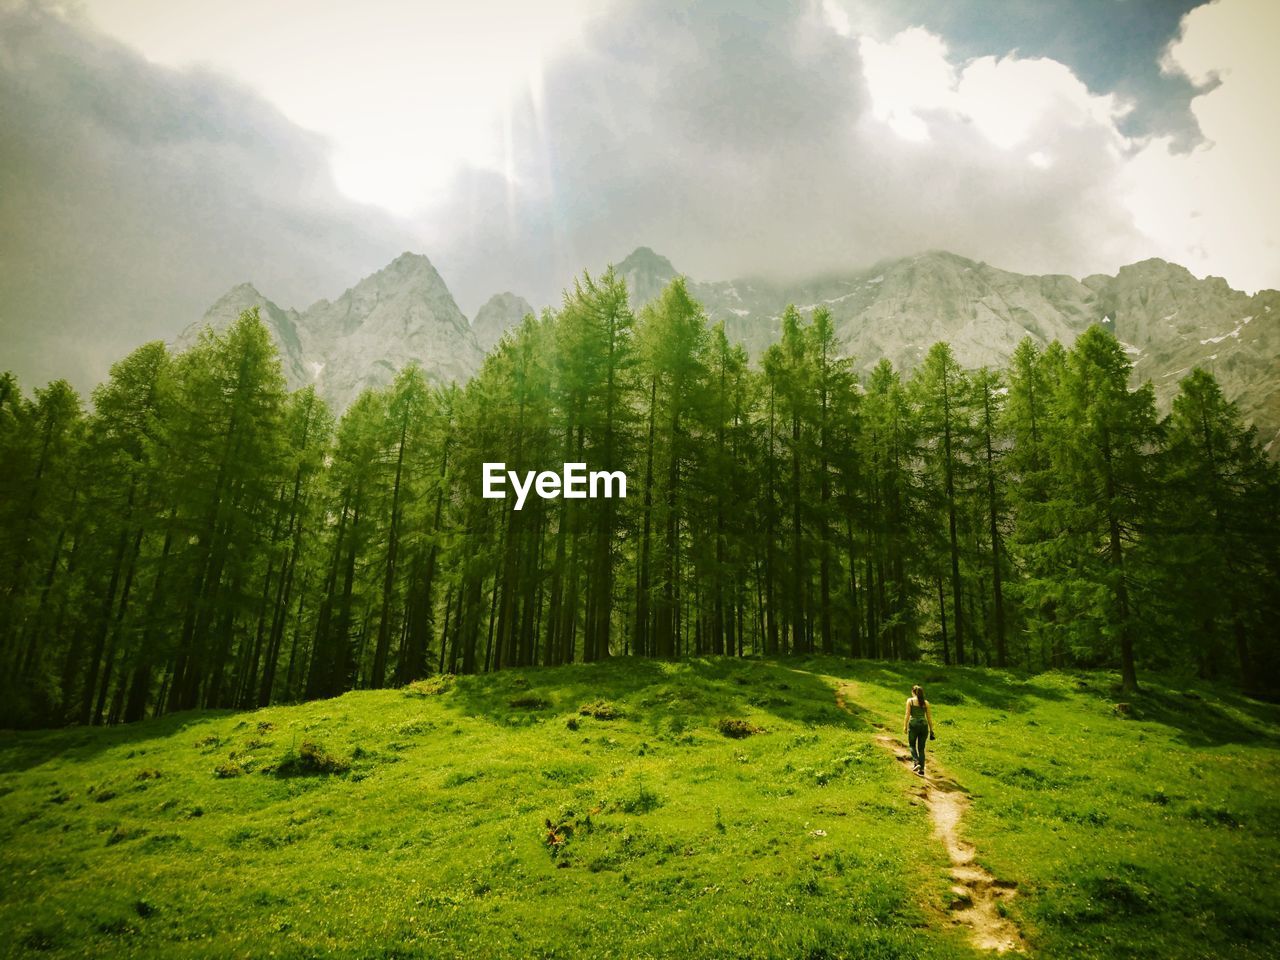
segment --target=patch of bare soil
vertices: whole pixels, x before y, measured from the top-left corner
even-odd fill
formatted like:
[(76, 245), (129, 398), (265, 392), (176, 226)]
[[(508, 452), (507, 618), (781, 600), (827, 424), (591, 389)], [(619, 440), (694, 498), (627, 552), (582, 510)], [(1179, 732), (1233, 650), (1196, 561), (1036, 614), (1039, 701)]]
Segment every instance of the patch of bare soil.
[[(975, 848), (960, 837), (960, 823), (969, 802), (964, 790), (931, 760), (928, 767), (932, 772), (920, 779), (915, 791), (929, 812), (935, 834), (943, 843), (951, 861), (951, 877), (954, 882), (948, 907), (953, 922), (968, 928), (971, 942), (980, 949), (1002, 953), (1026, 951), (1025, 940), (1015, 924), (1002, 913), (1002, 906), (1016, 895), (1016, 884), (999, 880), (975, 861)], [(873, 739), (904, 764), (911, 766), (910, 749), (879, 724), (880, 730)], [(836, 690), (836, 701), (841, 708), (848, 710), (848, 699), (852, 691), (845, 685)]]

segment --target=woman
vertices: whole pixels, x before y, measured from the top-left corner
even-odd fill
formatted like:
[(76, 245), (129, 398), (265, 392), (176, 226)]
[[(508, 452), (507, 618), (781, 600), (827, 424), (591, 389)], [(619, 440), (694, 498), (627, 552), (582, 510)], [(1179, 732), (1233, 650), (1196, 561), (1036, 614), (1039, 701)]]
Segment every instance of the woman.
[(908, 737), (915, 772), (924, 777), (925, 749), (926, 739), (934, 739), (932, 719), (929, 702), (925, 699), (922, 687), (915, 684), (912, 688), (912, 696), (907, 699), (904, 720), (904, 732)]

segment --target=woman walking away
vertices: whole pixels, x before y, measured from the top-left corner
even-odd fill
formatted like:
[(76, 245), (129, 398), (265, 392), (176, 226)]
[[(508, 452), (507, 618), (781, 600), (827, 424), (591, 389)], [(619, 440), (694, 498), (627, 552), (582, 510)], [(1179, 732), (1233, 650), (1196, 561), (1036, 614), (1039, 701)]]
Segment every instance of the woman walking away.
[(904, 732), (908, 737), (915, 772), (924, 777), (925, 753), (925, 740), (934, 738), (930, 704), (925, 698), (922, 687), (916, 684), (912, 689), (912, 696), (906, 700), (906, 711), (904, 717)]

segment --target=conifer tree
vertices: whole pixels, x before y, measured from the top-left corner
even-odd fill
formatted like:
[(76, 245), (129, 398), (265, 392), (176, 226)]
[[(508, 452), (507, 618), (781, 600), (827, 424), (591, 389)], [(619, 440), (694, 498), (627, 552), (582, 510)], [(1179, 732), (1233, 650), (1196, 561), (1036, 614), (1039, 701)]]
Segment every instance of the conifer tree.
[(961, 496), (959, 474), (963, 471), (971, 429), (968, 400), (969, 386), (967, 379), (946, 343), (936, 343), (929, 351), (912, 384), (917, 394), (924, 432), (931, 440), (926, 449), (928, 463), (941, 488), (942, 508), (947, 518), (947, 561), (949, 570), (952, 605), (952, 631), (956, 662), (962, 665), (966, 662), (965, 647), (965, 622), (961, 575), (960, 538), (958, 523)]
[[(1188, 646), (1203, 676), (1217, 676), (1227, 655), (1246, 688), (1257, 685), (1262, 676), (1275, 674), (1274, 651), (1266, 639), (1274, 634), (1277, 587), (1277, 555), (1280, 533), (1276, 521), (1277, 470), (1267, 459), (1253, 431), (1244, 424), (1235, 405), (1226, 400), (1212, 374), (1197, 368), (1181, 381), (1169, 420), (1164, 521), (1168, 543), (1158, 558), (1164, 565), (1160, 594), (1172, 608), (1171, 627), (1189, 638)], [(1253, 652), (1262, 647), (1261, 663)]]
[(1059, 493), (1052, 512), (1073, 555), (1070, 569), (1060, 573), (1073, 624), (1082, 629), (1075, 642), (1112, 648), (1118, 654), (1124, 690), (1137, 690), (1136, 659), (1139, 619), (1135, 606), (1135, 587), (1145, 574), (1130, 558), (1150, 514), (1153, 450), (1159, 436), (1151, 384), (1129, 391), (1130, 360), (1114, 336), (1096, 324), (1078, 339), (1070, 353), (1067, 368), (1053, 400), (1056, 409), (1050, 462), (1061, 479)]

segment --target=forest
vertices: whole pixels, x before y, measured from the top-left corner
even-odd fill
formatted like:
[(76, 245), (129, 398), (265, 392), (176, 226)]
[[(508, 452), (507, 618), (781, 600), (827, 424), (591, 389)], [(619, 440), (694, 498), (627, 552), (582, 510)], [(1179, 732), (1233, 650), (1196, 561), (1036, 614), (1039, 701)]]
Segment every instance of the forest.
[[(1167, 416), (1159, 415), (1150, 384), (1131, 390), (1129, 357), (1106, 328), (1094, 325), (1070, 347), (1021, 342), (1005, 369), (962, 369), (945, 343), (936, 343), (909, 376), (884, 361), (860, 379), (824, 310), (784, 312), (779, 341), (755, 364), (674, 280), (655, 302), (633, 312), (624, 282), (610, 271), (578, 279), (561, 304), (509, 332), (466, 386), (432, 384), (413, 366), (336, 417), (312, 387), (288, 392), (270, 333), (254, 311), (181, 353), (150, 342), (117, 363), (86, 404), (65, 380), (25, 393), (10, 374), (0, 387), (0, 727), (113, 724), (195, 708), (250, 708), (397, 685), (439, 673), (476, 673), (624, 656), (663, 658), (807, 654), (1027, 668), (1116, 667), (1131, 692), (1146, 670), (1173, 670), (1236, 682), (1251, 693), (1274, 693), (1280, 676), (1280, 472), (1207, 371), (1187, 374)], [(564, 500), (482, 498), (482, 464), (494, 460), (522, 474), (571, 461), (628, 476), (626, 499)]]

